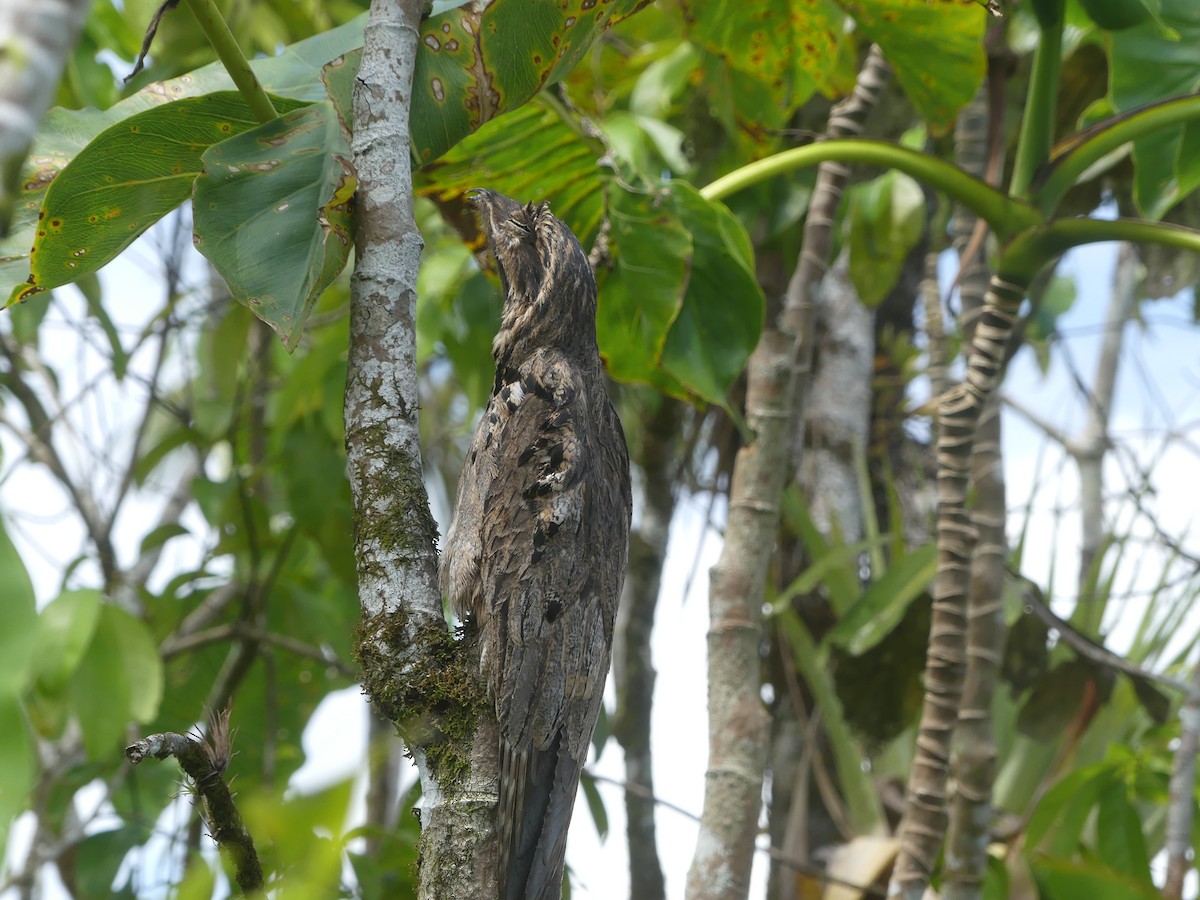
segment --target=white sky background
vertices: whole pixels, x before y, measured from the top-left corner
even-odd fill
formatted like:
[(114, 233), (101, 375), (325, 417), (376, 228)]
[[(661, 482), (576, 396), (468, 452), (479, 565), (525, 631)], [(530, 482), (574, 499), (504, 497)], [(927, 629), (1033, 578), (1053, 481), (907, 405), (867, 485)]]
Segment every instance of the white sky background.
[[(703, 523), (709, 507), (706, 497), (683, 498), (674, 522), (653, 640), (654, 663), (658, 672), (653, 723), (656, 789), (661, 799), (699, 814), (707, 754), (704, 668), (708, 571), (720, 549), (719, 537)], [(1194, 533), (1188, 533), (1195, 507), (1195, 475), (1200, 439), (1200, 362), (1189, 296), (1142, 306), (1146, 330), (1129, 324), (1112, 419), (1114, 435), (1147, 459), (1160, 450), (1163, 432), (1174, 429), (1178, 436), (1154, 463), (1153, 478), (1159, 493), (1147, 501), (1161, 525), (1194, 552), (1200, 552)], [(1073, 502), (1078, 490), (1073, 464), (1062, 465), (1062, 454), (1021, 418), (1006, 412), (1004, 451), (1010, 506), (1026, 503), (1034, 484), (1040, 482), (1024, 568), (1030, 578), (1045, 580), (1052, 546), (1059, 554), (1057, 596), (1072, 596), (1080, 535)], [(43, 604), (57, 594), (64, 567), (81, 552), (85, 542), (62, 494), (39, 468), (18, 463), (18, 445), (5, 433), (0, 460), (0, 504)], [(363, 771), (367, 733), (364, 702), (355, 688), (333, 694), (319, 708), (305, 735), (306, 765), (292, 779), (293, 787), (310, 790)], [(601, 844), (583, 798), (578, 802), (568, 848), (568, 862), (576, 874), (574, 898), (614, 898), (628, 895), (623, 800), (618, 787), (600, 784), (609, 819), (609, 839)], [(1060, 324), (1076, 366), (1088, 383), (1094, 371), (1115, 256), (1111, 244), (1074, 252), (1060, 270), (1079, 276), (1079, 300)], [(121, 323), (138, 328), (160, 304), (155, 245), (154, 231), (103, 274), (110, 313)], [(1069, 431), (1081, 426), (1085, 407), (1057, 350), (1049, 376), (1043, 380), (1027, 349), (1015, 358), (1003, 389)], [(657, 814), (659, 846), (671, 899), (681, 898), (698, 831), (694, 821), (661, 806)], [(50, 322), (43, 330), (43, 342), (63, 378), (66, 398), (105, 365), (104, 358), (68, 339), (69, 325)], [(86, 414), (94, 424), (118, 431), (120, 396), (111, 396)], [(612, 739), (594, 770), (619, 780), (624, 777), (620, 747)], [(122, 561), (132, 558), (144, 528), (132, 528), (117, 541)], [(175, 554), (159, 571), (178, 570), (189, 562), (185, 541), (170, 541)], [(1116, 496), (1125, 482), (1114, 462), (1107, 474), (1108, 496)], [(763, 897), (766, 866), (758, 854), (753, 897)], [(71, 317), (82, 315), (82, 304), (70, 289), (62, 294)], [(127, 515), (143, 517), (158, 506), (133, 504)], [(1051, 512), (1056, 504), (1070, 510), (1056, 528)], [(188, 269), (190, 283), (203, 283), (198, 262)], [(1147, 563), (1142, 577), (1153, 580), (1159, 569)], [(1139, 614), (1136, 599), (1128, 604), (1131, 617)], [(1015, 516), (1010, 521), (1010, 537), (1019, 525)]]

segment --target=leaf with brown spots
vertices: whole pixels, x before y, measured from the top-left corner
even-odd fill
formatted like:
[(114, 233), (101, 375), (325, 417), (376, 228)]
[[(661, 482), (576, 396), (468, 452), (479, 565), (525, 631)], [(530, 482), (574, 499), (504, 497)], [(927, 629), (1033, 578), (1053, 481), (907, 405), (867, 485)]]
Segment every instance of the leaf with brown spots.
[[(14, 288), (6, 305), (74, 281), (111, 261), (144, 231), (191, 196), (193, 183), (202, 168), (201, 155), (207, 148), (257, 125), (256, 119), (237, 92), (220, 92), (160, 105), (123, 120), (100, 132), (53, 180), (43, 198), (30, 257), (28, 279)], [(300, 101), (272, 98), (278, 110), (285, 111), (305, 105)]]
[(958, 112), (975, 95), (985, 75), (986, 58), (982, 40), (990, 15), (973, 0), (838, 0), (868, 39), (879, 44), (895, 73), (896, 78), (920, 116), (939, 134), (949, 128)]
[(497, 0), (489, 5), (470, 3), (424, 21), (413, 84), (412, 135), (415, 155), (422, 165), (437, 159), (459, 141), (496, 116), (520, 106), (546, 86), (560, 79), (576, 65), (595, 39), (614, 22), (635, 12), (645, 0), (565, 0), (531, 3), (526, 0)]

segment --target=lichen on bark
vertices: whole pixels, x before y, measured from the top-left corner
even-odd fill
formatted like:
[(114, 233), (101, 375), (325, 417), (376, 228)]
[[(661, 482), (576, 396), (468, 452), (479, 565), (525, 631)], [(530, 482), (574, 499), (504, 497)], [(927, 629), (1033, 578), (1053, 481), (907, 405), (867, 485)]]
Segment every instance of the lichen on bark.
[[(458, 639), (444, 628), (426, 626), (411, 632), (404, 608), (391, 613), (381, 613), (365, 617), (357, 628), (356, 653), (362, 672), (362, 687), (375, 709), (395, 724), (406, 745), (423, 747), (432, 773), (443, 791), (452, 794), (470, 764), (467, 754), (480, 717), (491, 713), (485, 691), (466, 640)], [(410, 641), (421, 645), (422, 667), (410, 670), (401, 662), (411, 656)]]

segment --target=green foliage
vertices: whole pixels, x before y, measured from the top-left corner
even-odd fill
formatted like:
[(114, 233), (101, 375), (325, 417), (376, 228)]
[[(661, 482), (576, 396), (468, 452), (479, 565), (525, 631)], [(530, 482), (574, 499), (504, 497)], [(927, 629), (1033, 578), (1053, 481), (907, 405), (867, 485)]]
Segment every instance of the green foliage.
[(22, 704), (15, 693), (4, 691), (0, 693), (0, 847), (7, 847), (8, 828), (11, 820), (27, 806), (30, 791), (36, 782), (37, 772), (36, 748)]
[(8, 695), (22, 688), (28, 680), (31, 662), (36, 662), (34, 638), (38, 625), (33, 588), (27, 571), (4, 526), (4, 521), (0, 519), (0, 584), (5, 585), (5, 599), (0, 605), (0, 695)]
[(98, 270), (113, 259), (148, 228), (190, 196), (197, 176), (203, 171), (201, 155), (205, 149), (257, 124), (238, 93), (218, 92), (165, 104), (132, 116), (98, 134), (49, 185), (38, 214), (39, 223), (29, 259), (30, 274), (26, 283), (17, 285), (8, 300), (9, 305)]
[(851, 207), (847, 217), (850, 258), (850, 277), (862, 301), (871, 306), (879, 305), (892, 289), (909, 254), (921, 239), (925, 231), (925, 196), (919, 185), (912, 178), (895, 171), (890, 171), (853, 190), (850, 199)]
[[(690, 39), (732, 69), (731, 85), (738, 122), (769, 129), (781, 126), (788, 114), (818, 90), (833, 97), (851, 90), (855, 73), (854, 37), (840, 27), (846, 14), (853, 17), (864, 42), (877, 42), (895, 66), (897, 77), (920, 116), (940, 132), (949, 126), (958, 110), (973, 96), (983, 78), (985, 61), (980, 41), (987, 16), (969, 5), (950, 2), (927, 3), (922, 0), (869, 0), (862, 2), (775, 0), (748, 10), (738, 2), (683, 3)], [(759, 91), (766, 91), (760, 104), (743, 103)], [(926, 49), (932, 41), (940, 50), (932, 56)]]
[(290, 112), (228, 140), (209, 146), (203, 155), (203, 170), (195, 180), (193, 206), (198, 249), (213, 263), (237, 300), (247, 306), (276, 332), (289, 350), (295, 350), (312, 307), (349, 259), (353, 236), (349, 202), (357, 185), (349, 161), (349, 146), (332, 103), (320, 103)]
[(528, 4), (501, 0), (482, 9), (461, 7), (423, 21), (412, 96), (412, 133), (415, 158), (421, 163), (430, 163), (495, 116), (521, 106), (545, 86), (563, 77), (578, 63), (593, 41), (612, 23), (636, 11), (638, 0), (620, 0), (604, 3), (582, 0), (538, 5), (533, 16)]
[[(1150, 18), (1111, 36), (1110, 100), (1115, 111), (1126, 112), (1165, 98), (1194, 94), (1200, 87), (1200, 71), (1196, 68), (1193, 49), (1200, 40), (1200, 7), (1188, 0), (1162, 0), (1160, 21)], [(1157, 219), (1200, 185), (1200, 121), (1191, 121), (1140, 137), (1132, 146), (1135, 167), (1134, 198), (1141, 213), (1148, 218)], [(1128, 7), (1141, 6), (1141, 0), (1129, 0)]]
[[(231, 774), (280, 896), (341, 896), (343, 862), (350, 861), (364, 899), (414, 895), (417, 819), (405, 814), (397, 831), (344, 833), (348, 785), (299, 798), (283, 788), (305, 759), (300, 737), (319, 702), (350, 682), (356, 604), (351, 503), (344, 475), (345, 287), (353, 181), (346, 140), (363, 26), (352, 4), (268, 2), (231, 9), (231, 22), (264, 85), (278, 98), (281, 119), (258, 126), (215, 65), (163, 82), (208, 58), (190, 29), (168, 15), (148, 71), (125, 94), (94, 56), (100, 48), (131, 58), (140, 44), (144, 4), (97, 1), (27, 168), (16, 231), (0, 248), (0, 288), (6, 295), (32, 271), (39, 287), (74, 281), (84, 290), (92, 339), (127, 386), (142, 384), (148, 338), (163, 329), (166, 360), (130, 467), (130, 490), (149, 496), (198, 462), (184, 493), (194, 501), (184, 522), (137, 519), (129, 546), (144, 555), (187, 547), (197, 558), (121, 592), (90, 575), (93, 549), (63, 571), (64, 592), (38, 612), (22, 561), (0, 533), (0, 686), (0, 807), (0, 829), (29, 803), (30, 787), (46, 787), (45, 829), (61, 834), (74, 793), (98, 778), (114, 785), (108, 796), (121, 823), (72, 847), (80, 895), (107, 896), (127, 850), (142, 843), (177, 789), (178, 771), (168, 761), (113, 778), (127, 729), (185, 730), (203, 717), (203, 705), (233, 698), (237, 734)], [(774, 181), (720, 203), (710, 181), (821, 127), (826, 110), (808, 98), (844, 94), (869, 41), (882, 44), (907, 101), (892, 93), (880, 131), (894, 138), (921, 116), (935, 135), (946, 128), (983, 78), (985, 12), (971, 3), (888, 0), (652, 5), (631, 18), (635, 0), (540, 9), (502, 0), (482, 11), (444, 3), (423, 23), (412, 119), (420, 224), (427, 243), (418, 296), (418, 359), (432, 463), (451, 466), (457, 427), (484, 401), (491, 382), (490, 343), (501, 299), (472, 256), (480, 237), (462, 195), (481, 184), (527, 200), (547, 199), (599, 260), (601, 348), (613, 376), (694, 401), (726, 405), (765, 318), (766, 294), (775, 300), (793, 259), (813, 174), (778, 166)], [(1143, 812), (1162, 809), (1172, 727), (1155, 728), (1175, 702), (1144, 679), (1131, 680), (1048, 647), (1048, 630), (1029, 613), (1015, 618), (996, 721), (1002, 766), (1027, 772), (1025, 854), (1044, 896), (1148, 896), (1148, 859), (1161, 847), (1161, 827)], [(1194, 96), (1135, 111), (1134, 106), (1196, 90), (1194, 10), (1182, 0), (1165, 0), (1160, 17), (1113, 34), (1084, 34), (1112, 63), (1108, 103), (1124, 117), (1068, 139), (1030, 187), (1036, 208), (956, 174), (946, 162), (883, 142), (856, 145), (854, 162), (902, 167), (855, 189), (844, 224), (854, 285), (868, 303), (884, 297), (924, 227), (925, 198), (910, 175), (977, 202), (997, 224), (1002, 256), (1017, 233), (1034, 247), (1020, 262), (1038, 266), (1068, 238), (1043, 226), (1075, 183), (1102, 170), (1121, 183), (1123, 145), (1134, 139), (1135, 197), (1146, 216), (1157, 217), (1198, 183)], [(853, 826), (866, 830), (884, 822), (874, 779), (903, 773), (915, 704), (934, 548), (904, 546), (895, 507), (885, 534), (870, 514), (864, 540), (820, 533), (794, 492), (787, 495), (786, 526), (801, 537), (812, 563), (776, 598), (773, 612), (822, 725)], [(134, 334), (93, 273), (149, 223), (192, 196), (198, 241), (235, 296), (275, 328), (291, 356), (241, 307), (174, 295)], [(368, 686), (411, 728), (434, 727), (459, 738), (487, 705), (447, 635), (443, 667), (406, 684), (388, 676)], [(1045, 290), (1026, 331), (1043, 354), (1074, 294), (1058, 279)], [(1159, 654), (1183, 627), (1185, 608), (1142, 623), (1132, 654)], [(41, 298), (6, 313), (24, 355), (36, 354), (46, 305)], [(198, 853), (171, 877), (180, 897), (212, 897), (215, 871)], [(78, 733), (83, 749), (45, 771), (33, 740), (68, 742)], [(985, 897), (1005, 896), (1017, 878), (993, 859), (984, 878)], [(812, 631), (791, 607), (803, 595), (827, 617)], [(1089, 586), (1104, 607), (1116, 567), (1097, 568)], [(608, 827), (595, 785), (585, 779), (585, 796), (600, 834)], [(452, 749), (431, 759), (450, 780), (463, 769)], [(382, 843), (377, 858), (347, 849), (360, 836)], [(86, 218), (107, 212), (116, 230), (99, 237)], [(1054, 742), (1040, 757), (1018, 727)], [(835, 142), (798, 148), (812, 164)], [(1109, 746), (1137, 743), (1139, 755), (1104, 755)], [(116, 896), (133, 896), (146, 885), (127, 882)], [(415, 497), (416, 482), (391, 487)]]
[(937, 567), (936, 546), (928, 544), (896, 556), (884, 572), (879, 575), (839, 619), (837, 624), (825, 637), (829, 643), (844, 650), (852, 656), (859, 656), (874, 647), (896, 627), (913, 601), (924, 595), (933, 579)]
[[(151, 140), (161, 143), (162, 158), (172, 163), (165, 170), (168, 182), (177, 184), (174, 203), (163, 209), (153, 184), (143, 184), (136, 171), (129, 174), (127, 188), (116, 195), (109, 208), (120, 211), (134, 198), (151, 208), (138, 214), (120, 213), (141, 228), (149, 226), (146, 215), (160, 216), (191, 195), (190, 181), (183, 187), (174, 168), (198, 164), (199, 156), (208, 146), (235, 133), (221, 128), (241, 120), (241, 130), (257, 124), (241, 101), (225, 100), (229, 107), (204, 117), (214, 101), (208, 98), (232, 88), (232, 83), (219, 63), (213, 63), (181, 77), (148, 86), (107, 109), (52, 109), (47, 115), (32, 148), (24, 171), (15, 220), (9, 235), (0, 242), (0, 295), (7, 296), (30, 275), (29, 249), (37, 235), (44, 196), (49, 185), (103, 132), (128, 154), (135, 139), (125, 123), (140, 114), (163, 108), (150, 122), (165, 122), (168, 131)], [(362, 44), (362, 22), (355, 22), (300, 41), (279, 55), (253, 61), (252, 66), (266, 89), (291, 100), (280, 107), (283, 111), (327, 96), (319, 75), (326, 63)], [(106, 190), (111, 183), (104, 179), (116, 157), (97, 157), (92, 150), (88, 157), (96, 162), (96, 166), (81, 166), (78, 175), (85, 187), (95, 178)], [(41, 240), (59, 245), (51, 255), (63, 264), (88, 258), (72, 256), (79, 247), (48, 230)], [(124, 225), (105, 237), (107, 247), (124, 247), (134, 237)], [(180, 126), (190, 127), (197, 142), (176, 145), (170, 140)], [(198, 100), (192, 108), (201, 112), (194, 122), (171, 101)], [(125, 163), (136, 165), (140, 156), (124, 156)], [(77, 265), (71, 272), (95, 271)], [(84, 221), (95, 210), (89, 208), (83, 215)], [(87, 228), (86, 221), (71, 224)], [(70, 283), (71, 277), (54, 283)]]
[(87, 649), (91, 644), (99, 622), (102, 602), (100, 592), (93, 590), (78, 590), (62, 594), (43, 609), (39, 617), (36, 647), (37, 651), (35, 673), (38, 690), (51, 695), (61, 693), (77, 670)]
[(1117, 2), (1113, 0), (1078, 0), (1088, 15), (1100, 27), (1109, 30), (1121, 30), (1133, 27), (1150, 19), (1151, 11), (1143, 0), (1132, 0)]
[(417, 189), (450, 210), (471, 187), (484, 184), (516, 198), (551, 196), (553, 209), (588, 246), (599, 232), (601, 220), (610, 223), (607, 247), (611, 268), (599, 272), (600, 292), (597, 327), (600, 349), (614, 378), (648, 383), (673, 395), (720, 403), (750, 354), (763, 323), (763, 295), (753, 275), (753, 253), (744, 228), (723, 206), (703, 199), (687, 183), (646, 177), (634, 188), (627, 179), (607, 177), (595, 166), (596, 146), (574, 129), (562, 111), (552, 104), (534, 103), (484, 128), (420, 174)]
[(163, 666), (157, 647), (144, 622), (110, 604), (101, 605), (94, 633), (67, 687), (70, 706), (82, 729), (85, 749), (93, 759), (103, 759), (120, 749), (128, 721), (143, 723), (152, 721), (157, 714), (163, 693)]

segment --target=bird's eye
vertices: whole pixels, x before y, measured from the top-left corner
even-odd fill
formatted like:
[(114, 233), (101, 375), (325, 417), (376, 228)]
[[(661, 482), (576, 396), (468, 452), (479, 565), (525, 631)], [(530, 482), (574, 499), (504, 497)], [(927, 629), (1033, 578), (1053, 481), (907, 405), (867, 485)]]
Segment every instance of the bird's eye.
[(512, 219), (511, 221), (512, 225), (522, 232), (528, 235), (532, 235), (534, 232), (533, 227), (528, 223), (519, 219)]

